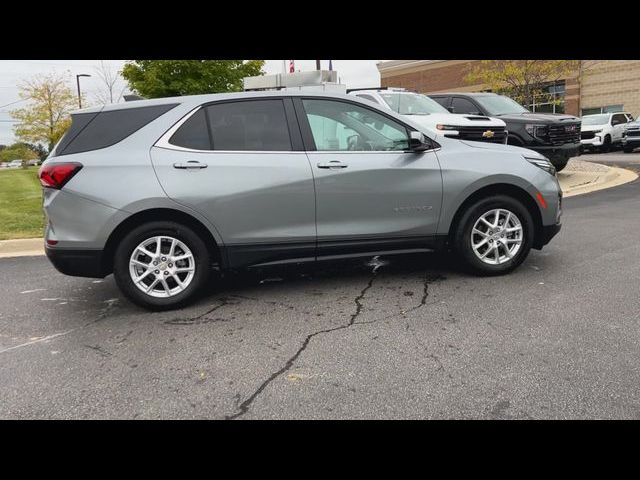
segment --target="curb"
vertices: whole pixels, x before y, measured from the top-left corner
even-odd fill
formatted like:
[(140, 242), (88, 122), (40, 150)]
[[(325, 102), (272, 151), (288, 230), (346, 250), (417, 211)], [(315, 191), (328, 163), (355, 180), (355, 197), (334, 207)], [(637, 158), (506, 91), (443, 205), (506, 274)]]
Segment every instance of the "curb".
[[(606, 167), (609, 169), (605, 172), (599, 172), (595, 173), (578, 171), (573, 173), (573, 177), (582, 175), (586, 181), (575, 185), (570, 185), (566, 187), (562, 185), (563, 181), (560, 181), (564, 197), (569, 197), (584, 194), (617, 186), (634, 181), (638, 178), (638, 174), (630, 170), (617, 167)], [(568, 181), (565, 177), (564, 184)]]
[(4, 240), (0, 241), (0, 258), (7, 258), (27, 256), (40, 256), (45, 254), (44, 249), (44, 238), (29, 238), (31, 239), (26, 239)]

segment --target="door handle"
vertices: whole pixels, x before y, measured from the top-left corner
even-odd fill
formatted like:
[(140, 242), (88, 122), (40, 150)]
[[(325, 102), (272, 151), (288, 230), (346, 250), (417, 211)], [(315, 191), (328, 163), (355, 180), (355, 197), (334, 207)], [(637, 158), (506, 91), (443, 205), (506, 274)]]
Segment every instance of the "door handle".
[(189, 161), (185, 163), (175, 163), (174, 162), (173, 167), (177, 169), (200, 169), (207, 168), (207, 164), (196, 161)]
[(318, 169), (319, 168), (326, 169), (338, 169), (347, 168), (348, 166), (347, 164), (343, 163), (340, 161), (335, 160), (333, 161), (325, 162), (321, 162), (317, 164)]

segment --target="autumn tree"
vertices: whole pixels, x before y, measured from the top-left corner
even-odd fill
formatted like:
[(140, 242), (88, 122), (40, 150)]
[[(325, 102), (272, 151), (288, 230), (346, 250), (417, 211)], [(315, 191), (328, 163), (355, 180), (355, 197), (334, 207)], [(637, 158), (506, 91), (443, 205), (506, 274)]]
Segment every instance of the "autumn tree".
[(263, 74), (262, 68), (265, 62), (261, 60), (136, 60), (126, 63), (121, 74), (127, 81), (131, 90), (146, 98), (152, 98), (187, 95), (242, 91), (242, 78), (249, 76), (255, 76)]
[(509, 96), (524, 105), (531, 105), (535, 97), (546, 95), (545, 89), (549, 84), (572, 75), (576, 75), (581, 67), (581, 60), (482, 60), (473, 66), (464, 80), (469, 84), (484, 84), (491, 91)]
[(18, 122), (14, 127), (14, 132), (17, 138), (26, 142), (42, 143), (47, 146), (50, 152), (71, 123), (70, 112), (77, 108), (77, 99), (72, 89), (68, 86), (64, 75), (53, 73), (53, 74), (37, 76), (19, 85), (19, 94), (22, 99), (28, 100), (27, 106), (12, 111), (11, 115)]

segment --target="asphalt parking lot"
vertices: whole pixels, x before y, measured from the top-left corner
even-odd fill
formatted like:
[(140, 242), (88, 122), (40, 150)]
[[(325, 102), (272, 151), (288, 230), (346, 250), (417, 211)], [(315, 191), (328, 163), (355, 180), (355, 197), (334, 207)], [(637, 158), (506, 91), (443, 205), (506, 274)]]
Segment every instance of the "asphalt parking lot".
[[(547, 248), (533, 252), (517, 271), (506, 277), (477, 278), (458, 271), (449, 257), (441, 255), (371, 258), (343, 264), (242, 274), (212, 281), (208, 293), (193, 306), (174, 312), (150, 313), (133, 306), (120, 295), (111, 276), (101, 281), (59, 275), (44, 257), (0, 258), (0, 418), (205, 418), (209, 419), (458, 418), (516, 419), (547, 418), (640, 418), (640, 297), (637, 292), (640, 275), (640, 180), (625, 185), (564, 200), (563, 229)], [(613, 153), (579, 158), (640, 170), (640, 154)]]

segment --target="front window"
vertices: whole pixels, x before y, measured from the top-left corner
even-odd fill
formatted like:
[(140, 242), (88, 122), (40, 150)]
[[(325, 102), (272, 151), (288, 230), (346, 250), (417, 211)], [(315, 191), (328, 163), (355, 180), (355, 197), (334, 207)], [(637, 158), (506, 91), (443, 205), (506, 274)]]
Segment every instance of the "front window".
[(485, 96), (478, 96), (474, 99), (491, 115), (517, 114), (530, 112), (528, 110), (511, 98), (499, 95), (489, 95)]
[(582, 117), (582, 125), (587, 125), (585, 126), (594, 125), (604, 125), (608, 123), (609, 121), (609, 115), (604, 115), (600, 114), (602, 115), (593, 115)]
[(317, 151), (389, 151), (406, 150), (409, 146), (407, 130), (404, 126), (384, 116), (373, 111), (350, 103), (327, 100), (304, 99), (303, 104), (311, 129)]
[(380, 93), (380, 95), (390, 108), (395, 112), (404, 115), (426, 115), (434, 113), (449, 113), (445, 108), (435, 101), (424, 95), (413, 93)]

